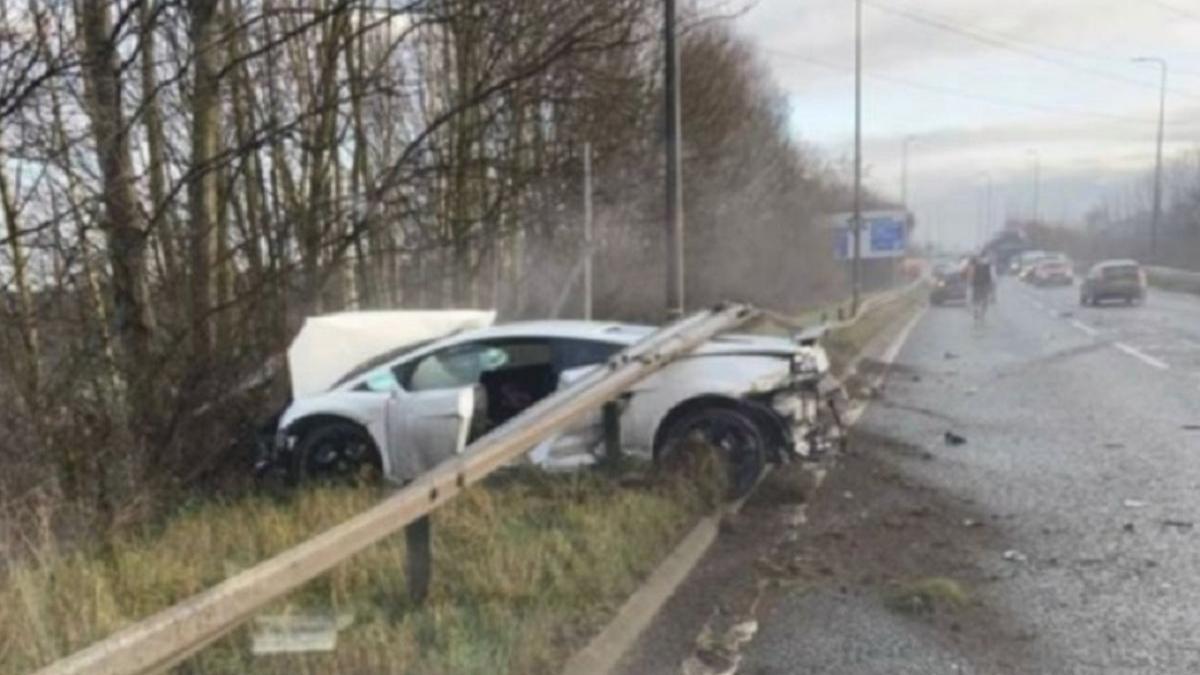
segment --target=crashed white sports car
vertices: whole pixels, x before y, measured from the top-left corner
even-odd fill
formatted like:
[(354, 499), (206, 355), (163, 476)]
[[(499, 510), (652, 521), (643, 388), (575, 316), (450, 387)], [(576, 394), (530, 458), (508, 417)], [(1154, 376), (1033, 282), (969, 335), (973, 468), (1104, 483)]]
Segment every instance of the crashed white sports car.
[[(287, 466), (295, 477), (338, 477), (373, 469), (394, 482), (405, 483), (464, 448), (467, 444), (651, 333), (652, 327), (608, 322), (543, 321), (490, 325), (493, 315), (481, 312), (382, 312), (342, 314), (310, 319), (289, 352), (294, 400), (278, 418), (274, 439), (258, 466)], [(620, 412), (621, 442), (624, 452), (658, 459), (682, 439), (700, 436), (722, 450), (728, 460), (732, 493), (743, 493), (755, 483), (765, 463), (818, 454), (841, 433), (836, 410), (818, 384), (829, 368), (825, 353), (812, 337), (798, 340), (742, 335), (719, 336), (635, 386), (621, 399)], [(532, 462), (549, 469), (576, 468), (594, 463), (604, 444), (600, 411), (537, 447), (528, 455)], [(354, 368), (346, 361), (369, 354)]]

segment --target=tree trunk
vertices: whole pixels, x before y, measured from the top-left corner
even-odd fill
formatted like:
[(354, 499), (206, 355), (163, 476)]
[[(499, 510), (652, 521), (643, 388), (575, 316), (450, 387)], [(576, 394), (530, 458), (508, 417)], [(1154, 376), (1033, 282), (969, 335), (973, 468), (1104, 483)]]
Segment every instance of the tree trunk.
[(218, 173), (213, 165), (218, 151), (220, 106), (217, 55), (218, 24), (216, 20), (217, 0), (189, 0), (188, 7), (191, 22), (190, 35), (194, 71), (191, 101), (191, 158), (189, 170), (188, 193), (190, 216), (190, 258), (191, 266), (189, 307), (192, 331), (192, 348), (196, 366), (204, 368), (208, 363), (212, 347), (212, 338), (209, 324), (213, 307), (213, 262), (215, 257), (218, 199)]
[(23, 386), (24, 394), (30, 409), (37, 411), (41, 378), (41, 360), (38, 328), (26, 270), (27, 260), (20, 236), (16, 198), (10, 189), (3, 150), (0, 146), (0, 213), (4, 219), (9, 246), (10, 262), (16, 294), (17, 325), (23, 353)]
[(151, 352), (153, 326), (148, 309), (146, 274), (147, 227), (136, 198), (127, 124), (123, 111), (121, 74), (107, 0), (80, 0), (78, 31), (82, 38), (84, 75), (92, 132), (96, 146), (104, 210), (100, 225), (107, 237), (107, 250), (111, 273), (110, 288), (116, 337), (121, 345), (121, 368), (129, 393), (126, 410), (116, 409), (118, 435), (125, 444), (124, 453), (115, 457), (96, 455), (92, 467), (100, 512), (111, 518), (113, 505), (108, 483), (122, 466), (140, 465), (146, 458), (147, 440), (152, 434), (157, 408)]
[(143, 122), (146, 132), (151, 213), (150, 230), (155, 236), (162, 257), (165, 288), (175, 288), (179, 274), (178, 253), (179, 240), (173, 212), (166, 198), (167, 185), (165, 148), (166, 144), (162, 119), (162, 114), (157, 91), (155, 22), (156, 0), (141, 0), (139, 4), (139, 14), (141, 49), (141, 81), (143, 96)]

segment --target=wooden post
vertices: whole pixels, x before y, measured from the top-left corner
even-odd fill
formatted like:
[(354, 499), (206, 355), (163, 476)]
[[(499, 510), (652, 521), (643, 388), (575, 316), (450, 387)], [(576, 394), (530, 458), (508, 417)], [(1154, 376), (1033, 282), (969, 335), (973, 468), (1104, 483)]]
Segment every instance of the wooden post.
[(622, 403), (619, 399), (606, 403), (602, 408), (602, 425), (605, 449), (604, 464), (611, 471), (616, 472), (620, 467), (623, 453), (621, 439), (620, 418)]
[(415, 520), (405, 527), (406, 551), (406, 579), (409, 598), (416, 605), (421, 605), (427, 597), (432, 575), (431, 518), (427, 515)]

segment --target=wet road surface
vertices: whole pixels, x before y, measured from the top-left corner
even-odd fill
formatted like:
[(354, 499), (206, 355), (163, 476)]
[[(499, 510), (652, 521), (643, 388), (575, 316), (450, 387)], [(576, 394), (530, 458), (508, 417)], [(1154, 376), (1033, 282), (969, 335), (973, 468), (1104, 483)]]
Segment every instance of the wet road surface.
[[(1008, 619), (995, 633), (996, 650), (1020, 645), (1021, 659), (982, 658), (973, 646), (945, 642), (934, 623), (888, 610), (875, 596), (809, 584), (776, 594), (760, 616), (760, 632), (747, 647), (739, 672), (760, 675), (780, 673), (1200, 673), (1200, 429), (1200, 382), (1200, 298), (1153, 291), (1144, 306), (1079, 307), (1077, 288), (1033, 289), (1006, 279), (999, 289), (999, 302), (980, 325), (962, 308), (931, 308), (916, 325), (882, 394), (858, 424), (863, 431), (920, 450), (888, 457), (898, 470), (949, 500), (968, 505), (997, 535), (975, 543), (970, 556), (979, 573), (972, 589), (976, 601)], [(943, 439), (948, 430), (967, 438), (965, 445), (949, 446)]]

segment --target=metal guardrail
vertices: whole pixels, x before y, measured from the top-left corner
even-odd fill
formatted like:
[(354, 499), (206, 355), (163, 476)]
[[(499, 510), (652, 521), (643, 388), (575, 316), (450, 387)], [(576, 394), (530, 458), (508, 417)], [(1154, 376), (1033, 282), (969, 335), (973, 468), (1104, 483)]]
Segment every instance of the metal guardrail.
[(745, 305), (730, 304), (695, 314), (667, 326), (613, 357), (606, 366), (538, 403), (471, 445), (462, 455), (447, 461), (370, 509), (203, 592), (128, 627), (39, 671), (39, 675), (138, 675), (160, 672), (178, 663), (225, 635), (270, 603), (363, 550), (424, 517), (468, 487), (507, 464), (556, 431), (562, 430), (582, 415), (615, 398), (632, 386), (719, 333), (738, 327), (759, 315), (757, 310)]
[(1200, 272), (1195, 272), (1164, 267), (1149, 266), (1145, 267), (1148, 282), (1152, 285), (1170, 290), (1176, 290), (1189, 293), (1200, 294)]

